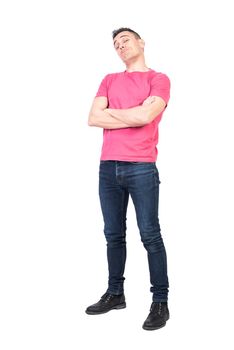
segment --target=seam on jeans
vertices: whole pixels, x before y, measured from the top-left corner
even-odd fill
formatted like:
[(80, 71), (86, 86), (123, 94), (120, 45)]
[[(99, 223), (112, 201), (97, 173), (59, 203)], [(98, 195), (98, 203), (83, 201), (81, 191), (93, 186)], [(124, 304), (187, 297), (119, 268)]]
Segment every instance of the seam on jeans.
[[(125, 211), (125, 199), (127, 195), (126, 190), (123, 189), (122, 196), (121, 214), (121, 232), (122, 236), (126, 236), (126, 218), (127, 206)], [(124, 272), (125, 271), (122, 271), (122, 276)]]

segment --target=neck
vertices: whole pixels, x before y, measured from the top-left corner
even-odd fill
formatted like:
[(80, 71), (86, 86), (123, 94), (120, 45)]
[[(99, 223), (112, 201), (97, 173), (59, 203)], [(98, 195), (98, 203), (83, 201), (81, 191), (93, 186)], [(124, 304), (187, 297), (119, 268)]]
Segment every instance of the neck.
[(127, 62), (126, 63), (126, 71), (129, 72), (139, 71), (142, 72), (148, 71), (151, 69), (149, 68), (148, 68), (143, 57), (135, 61)]

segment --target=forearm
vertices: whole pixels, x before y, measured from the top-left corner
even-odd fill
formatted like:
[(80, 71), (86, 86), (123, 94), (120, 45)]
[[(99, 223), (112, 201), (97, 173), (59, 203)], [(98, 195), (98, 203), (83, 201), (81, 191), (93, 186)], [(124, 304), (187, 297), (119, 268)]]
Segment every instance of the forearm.
[(142, 105), (127, 109), (105, 109), (111, 116), (124, 123), (128, 124), (129, 127), (141, 127), (152, 122), (155, 118), (163, 112), (166, 106), (164, 99), (158, 96), (150, 96), (146, 99), (145, 99)]
[(99, 111), (92, 112), (89, 117), (89, 123), (88, 121), (89, 126), (93, 126), (102, 128), (107, 129), (113, 129), (126, 128), (130, 126), (126, 123), (110, 115), (106, 110), (102, 111), (103, 110), (97, 110)]
[(127, 109), (106, 109), (107, 112), (118, 121), (125, 123), (130, 127), (137, 127), (142, 126), (147, 124), (149, 119), (149, 108), (146, 106), (141, 105), (143, 106), (139, 106)]

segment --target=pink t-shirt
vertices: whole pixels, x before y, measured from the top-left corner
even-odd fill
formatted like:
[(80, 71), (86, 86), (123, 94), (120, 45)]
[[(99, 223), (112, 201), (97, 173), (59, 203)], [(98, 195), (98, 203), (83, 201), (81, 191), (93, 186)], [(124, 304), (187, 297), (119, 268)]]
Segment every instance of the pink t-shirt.
[[(125, 71), (106, 75), (102, 81), (95, 97), (102, 96), (108, 97), (108, 107), (114, 109), (125, 109), (140, 106), (147, 97), (152, 96), (158, 96), (164, 99), (167, 104), (170, 96), (170, 79), (164, 74), (151, 70), (144, 72), (129, 72)], [(103, 138), (103, 143), (101, 155), (101, 160), (112, 160), (142, 162), (155, 162), (157, 158), (158, 129), (158, 125), (162, 117), (163, 111), (149, 124), (139, 127), (133, 127), (118, 129), (104, 129)]]

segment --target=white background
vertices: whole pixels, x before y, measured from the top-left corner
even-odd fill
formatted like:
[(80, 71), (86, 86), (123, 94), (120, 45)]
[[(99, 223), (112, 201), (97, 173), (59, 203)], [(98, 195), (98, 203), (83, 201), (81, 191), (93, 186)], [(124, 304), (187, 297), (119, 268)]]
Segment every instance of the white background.
[[(231, 1), (172, 1), (73, 1), (6, 1), (2, 0), (0, 7), (0, 77), (1, 91), (0, 160), (1, 194), (0, 291), (1, 349), (44, 349), (127, 349), (131, 347), (186, 350), (213, 348), (233, 349), (232, 329), (233, 325), (233, 244), (233, 148), (233, 37)], [(143, 331), (141, 327), (149, 311), (151, 297), (146, 252), (141, 243), (131, 202), (128, 211), (128, 256), (126, 268), (126, 309), (98, 316), (85, 315), (85, 308), (98, 300), (105, 291), (107, 272), (102, 220), (98, 196), (98, 169), (103, 130), (87, 127), (87, 117), (93, 98), (104, 75), (125, 69), (113, 49), (111, 31), (122, 26), (127, 26), (136, 30), (146, 41), (145, 56), (149, 67), (167, 74), (171, 80), (171, 100), (160, 126), (160, 135), (158, 165), (161, 180), (160, 195), (160, 215), (162, 232), (167, 251), (170, 283), (170, 297), (169, 302), (171, 317), (165, 328), (152, 332)]]

